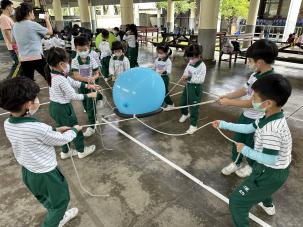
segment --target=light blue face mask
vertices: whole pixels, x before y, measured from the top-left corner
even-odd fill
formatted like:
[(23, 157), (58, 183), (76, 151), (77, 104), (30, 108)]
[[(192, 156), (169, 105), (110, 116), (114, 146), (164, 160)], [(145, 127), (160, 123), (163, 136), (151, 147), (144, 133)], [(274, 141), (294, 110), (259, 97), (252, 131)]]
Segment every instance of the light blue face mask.
[(265, 101), (260, 103), (257, 103), (253, 101), (252, 102), (253, 109), (254, 109), (260, 112), (265, 113), (266, 112), (266, 108), (263, 108), (261, 107), (262, 105)]
[(88, 54), (89, 56), (89, 51), (81, 51), (83, 52), (78, 52), (78, 55), (82, 58), (87, 58)]

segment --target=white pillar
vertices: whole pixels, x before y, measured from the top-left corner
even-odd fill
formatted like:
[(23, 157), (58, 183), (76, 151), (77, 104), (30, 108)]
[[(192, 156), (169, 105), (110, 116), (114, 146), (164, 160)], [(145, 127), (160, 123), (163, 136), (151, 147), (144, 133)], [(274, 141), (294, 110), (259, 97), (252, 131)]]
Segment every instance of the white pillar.
[(91, 25), (90, 18), (89, 9), (88, 0), (78, 0), (78, 3), (80, 11), (80, 16), (81, 26), (88, 29), (91, 29)]
[(121, 13), (121, 17), (122, 25), (131, 24), (135, 23), (134, 22), (133, 5), (133, 0), (120, 0)]
[(288, 13), (287, 19), (283, 35), (283, 41), (286, 41), (288, 38), (289, 34), (294, 33), (300, 9), (302, 1), (303, 0), (291, 0)]
[(96, 11), (95, 6), (90, 6), (90, 12), (91, 20), (92, 28), (92, 32), (95, 33), (96, 29)]
[(161, 26), (161, 13), (162, 9), (157, 9), (157, 27), (160, 28)]
[(52, 2), (53, 10), (55, 18), (55, 27), (57, 31), (59, 31), (63, 30), (64, 26), (63, 16), (62, 14), (62, 10), (61, 1), (59, 0), (53, 0)]
[(192, 31), (193, 28), (195, 31), (196, 27), (195, 25), (196, 25), (195, 21), (196, 23), (196, 5), (194, 5), (190, 10), (189, 26), (189, 27)]
[(174, 2), (172, 0), (168, 0), (167, 15), (167, 24), (168, 30), (169, 32), (173, 32), (174, 30)]
[(219, 12), (218, 15), (217, 28), (217, 32), (220, 32), (221, 28), (221, 23), (222, 17), (221, 16), (221, 12)]
[(139, 8), (139, 4), (134, 4), (134, 22), (138, 27), (140, 24), (140, 15)]

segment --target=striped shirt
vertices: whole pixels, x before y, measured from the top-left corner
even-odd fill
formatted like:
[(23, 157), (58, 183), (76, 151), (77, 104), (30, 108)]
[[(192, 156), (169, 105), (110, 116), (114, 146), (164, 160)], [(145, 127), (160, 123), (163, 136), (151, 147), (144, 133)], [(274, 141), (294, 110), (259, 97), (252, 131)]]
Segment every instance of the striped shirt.
[(62, 74), (61, 73), (56, 71), (52, 71), (51, 75), (52, 79), (51, 82), (51, 86), (49, 89), (50, 100), (57, 103), (64, 104), (70, 103), (73, 100), (83, 100), (88, 97), (86, 95), (76, 93), (75, 89), (86, 86), (85, 85), (85, 83), (82, 83), (78, 81), (73, 80), (71, 77), (66, 77)]
[[(253, 91), (252, 87), (255, 82), (261, 77), (266, 75), (273, 74), (273, 72), (275, 71), (271, 70), (264, 73), (253, 73), (250, 77), (246, 84), (245, 83), (244, 87), (246, 90), (246, 99), (249, 100), (251, 99), (253, 95)], [(244, 110), (243, 115), (248, 118), (253, 119), (258, 119), (263, 117), (264, 115), (264, 113), (254, 109), (255, 108), (248, 108)]]
[(112, 52), (110, 47), (110, 43), (109, 42), (104, 40), (105, 41), (101, 41), (99, 47), (99, 49), (101, 53), (101, 59), (102, 59), (108, 56), (111, 56)]
[(93, 76), (93, 72), (94, 72), (100, 69), (98, 65), (94, 59), (93, 57), (87, 56), (86, 61), (87, 62), (82, 62), (81, 58), (78, 56), (72, 60), (71, 69), (72, 72), (79, 72), (79, 74), (83, 77), (89, 77)]
[(100, 68), (101, 66), (100, 57), (98, 53), (96, 51), (92, 50), (91, 49), (89, 55), (91, 59), (92, 57)]
[(204, 82), (206, 73), (206, 68), (205, 64), (201, 61), (199, 61), (194, 65), (188, 64), (186, 68), (185, 67), (184, 75), (188, 77), (188, 83), (197, 84), (201, 84)]
[(171, 74), (172, 70), (172, 63), (170, 59), (169, 58), (163, 59), (157, 58), (154, 63), (154, 65), (156, 72), (163, 71), (164, 71), (163, 75)]
[(45, 124), (40, 122), (34, 118), (26, 117), (12, 117), (12, 116), (4, 122), (4, 127), (6, 135), (10, 142), (11, 143), (14, 155), (18, 163), (30, 171), (36, 173), (45, 173), (53, 170), (57, 165), (56, 155), (54, 146), (61, 146), (70, 142), (75, 138), (78, 133), (76, 129), (69, 130), (61, 134), (61, 133), (54, 131), (51, 126)]
[(123, 40), (125, 40), (130, 48), (136, 48), (136, 44), (137, 40), (136, 41), (136, 36), (131, 34), (127, 35), (128, 34), (124, 35)]
[(276, 155), (278, 156), (277, 162), (273, 165), (265, 165), (275, 169), (284, 169), (288, 167), (291, 162), (292, 140), (291, 134), (285, 118), (283, 112), (279, 112), (271, 116), (256, 120), (254, 127), (256, 128), (254, 141), (254, 150), (265, 153), (265, 154)]
[(128, 70), (129, 68), (130, 70), (130, 63), (127, 57), (123, 55), (120, 57), (112, 56), (110, 60), (109, 67), (109, 74), (111, 75), (118, 76), (123, 72)]

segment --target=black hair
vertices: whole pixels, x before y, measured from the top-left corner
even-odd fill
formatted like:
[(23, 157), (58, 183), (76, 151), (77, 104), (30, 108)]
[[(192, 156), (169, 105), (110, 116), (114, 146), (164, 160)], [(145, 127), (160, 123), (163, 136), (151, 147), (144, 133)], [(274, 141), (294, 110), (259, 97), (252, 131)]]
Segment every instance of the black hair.
[(112, 51), (119, 50), (120, 50), (124, 51), (124, 48), (122, 42), (118, 41), (114, 41), (112, 44)]
[(75, 47), (80, 46), (89, 46), (90, 44), (90, 43), (89, 39), (85, 36), (81, 36), (83, 35), (76, 37), (75, 36), (74, 43)]
[(11, 79), (3, 80), (0, 84), (0, 107), (8, 111), (13, 112), (20, 112), (22, 109), (22, 107), (25, 103), (29, 101), (33, 101), (37, 96), (40, 90), (39, 86), (32, 80), (26, 77), (17, 77)]
[(21, 3), (16, 9), (16, 21), (19, 22), (25, 19), (29, 14), (29, 13), (33, 11), (33, 6), (31, 4), (27, 3)]
[(137, 26), (134, 24), (129, 24), (127, 28), (127, 31), (128, 29), (131, 33), (131, 34), (135, 35), (136, 41), (138, 37), (138, 35)]
[(185, 54), (186, 57), (201, 57), (203, 52), (203, 48), (202, 45), (194, 44), (191, 45), (186, 49)]
[(281, 107), (285, 105), (292, 92), (292, 87), (288, 79), (279, 74), (273, 74), (271, 75), (267, 75), (259, 79), (253, 84), (252, 89), (261, 97), (262, 101), (271, 100), (275, 101), (276, 105), (279, 107)]
[(158, 53), (159, 49), (160, 50), (167, 54), (167, 56), (170, 56), (172, 53), (172, 51), (166, 43), (160, 43), (157, 47), (156, 49)]
[(121, 30), (117, 27), (114, 27), (113, 30), (119, 31)]
[(109, 37), (109, 31), (105, 29), (103, 29), (101, 33), (102, 33), (102, 37), (105, 39), (108, 39)]
[(254, 61), (260, 60), (260, 59), (265, 61), (268, 64), (273, 64), (275, 60), (278, 55), (278, 49), (277, 45), (273, 42), (265, 39), (261, 40), (259, 40), (255, 42), (247, 49), (246, 56), (247, 58), (251, 58), (255, 60)]
[(48, 52), (46, 59), (47, 63), (44, 70), (45, 71), (46, 79), (48, 83), (48, 84), (51, 88), (51, 71), (50, 67), (54, 67), (58, 66), (60, 62), (67, 62), (69, 61), (69, 57), (67, 53), (64, 49), (57, 47), (52, 47)]
[(9, 0), (2, 0), (1, 3), (1, 9), (4, 10), (9, 6), (13, 5), (13, 2)]

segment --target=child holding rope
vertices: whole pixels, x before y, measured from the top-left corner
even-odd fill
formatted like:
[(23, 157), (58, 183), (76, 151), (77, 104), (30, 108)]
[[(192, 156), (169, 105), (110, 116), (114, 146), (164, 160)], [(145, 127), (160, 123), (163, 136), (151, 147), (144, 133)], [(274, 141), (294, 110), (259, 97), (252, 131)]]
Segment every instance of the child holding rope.
[[(202, 94), (202, 83), (204, 82), (206, 73), (206, 67), (202, 60), (202, 46), (194, 44), (188, 48), (186, 52), (186, 56), (190, 59), (188, 64), (181, 79), (186, 82), (181, 98), (180, 105), (181, 106), (196, 104), (201, 102)], [(197, 125), (199, 114), (199, 106), (193, 106), (189, 108), (182, 108), (181, 111), (182, 116), (179, 120), (180, 123), (184, 123), (190, 117), (190, 127), (187, 131), (188, 134), (193, 134), (197, 129)]]
[(109, 65), (109, 72), (110, 76), (112, 79), (112, 81), (115, 81), (121, 73), (130, 69), (130, 63), (128, 59), (124, 54), (124, 50), (122, 42), (118, 41), (116, 41), (112, 43), (112, 51), (113, 55), (110, 60)]

